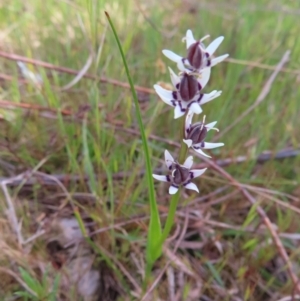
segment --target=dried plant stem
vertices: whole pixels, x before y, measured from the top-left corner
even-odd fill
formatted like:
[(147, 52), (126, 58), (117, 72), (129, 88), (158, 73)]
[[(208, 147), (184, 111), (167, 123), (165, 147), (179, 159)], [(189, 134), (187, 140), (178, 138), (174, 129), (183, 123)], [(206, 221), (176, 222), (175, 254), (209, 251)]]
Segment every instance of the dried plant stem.
[(23, 244), (24, 240), (21, 232), (21, 228), (19, 223), (17, 217), (13, 202), (8, 191), (7, 186), (9, 183), (9, 181), (2, 181), (0, 184), (1, 184), (2, 190), (4, 194), (7, 204), (8, 208), (7, 212), (9, 220), (10, 220), (11, 226), (17, 236), (18, 240), (18, 244), (21, 246)]
[[(291, 279), (294, 285), (295, 292), (300, 292), (300, 283), (298, 278), (296, 274), (294, 273), (293, 268), (288, 255), (285, 249), (275, 228), (271, 222), (269, 218), (261, 206), (256, 206), (257, 212), (268, 229), (272, 237), (274, 244), (275, 244), (280, 255), (284, 261)], [(223, 176), (228, 179), (231, 183), (237, 187), (248, 200), (252, 205), (257, 205), (257, 202), (253, 196), (236, 180), (222, 168), (212, 161), (206, 158), (202, 157), (203, 160), (207, 162), (210, 166)]]
[[(79, 71), (69, 68), (58, 66), (42, 61), (29, 58), (15, 54), (11, 53), (8, 53), (4, 51), (0, 51), (0, 57), (3, 57), (7, 59), (15, 61), (19, 61), (48, 69), (58, 71), (56, 72), (71, 74), (77, 76), (79, 76), (78, 75), (80, 71)], [(126, 83), (118, 81), (117, 80), (103, 77), (99, 77), (96, 75), (91, 74), (87, 73), (84, 73), (81, 77), (93, 80), (98, 80), (101, 82), (106, 83), (125, 88), (130, 89), (130, 85)], [(140, 86), (135, 86), (135, 90), (144, 93), (150, 94), (154, 94), (155, 93), (152, 89)], [(1, 74), (1, 78), (8, 80), (12, 79), (11, 78), (10, 76), (3, 74)]]
[(219, 134), (215, 136), (214, 140), (217, 140), (231, 129), (237, 124), (241, 121), (252, 111), (264, 100), (269, 93), (271, 89), (273, 83), (279, 73), (282, 69), (285, 64), (289, 61), (290, 52), (289, 50), (284, 53), (284, 54), (282, 58), (278, 64), (277, 65), (270, 77), (265, 84), (261, 92), (254, 103), (236, 119), (235, 119), (233, 123), (231, 124), (220, 133)]

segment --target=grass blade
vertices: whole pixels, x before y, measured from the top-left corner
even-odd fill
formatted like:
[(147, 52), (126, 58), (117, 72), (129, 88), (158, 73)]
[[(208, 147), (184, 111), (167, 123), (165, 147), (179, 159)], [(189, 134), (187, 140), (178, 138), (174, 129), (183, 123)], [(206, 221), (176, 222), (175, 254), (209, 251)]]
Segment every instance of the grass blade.
[(148, 266), (147, 271), (149, 272), (152, 266), (155, 261), (161, 254), (161, 244), (158, 248), (158, 243), (160, 239), (161, 235), (161, 225), (160, 218), (156, 202), (155, 195), (154, 185), (152, 175), (152, 170), (147, 140), (142, 120), (139, 104), (136, 92), (133, 83), (122, 47), (119, 39), (113, 24), (108, 13), (105, 12), (106, 16), (114, 34), (123, 62), (129, 83), (130, 85), (131, 91), (135, 106), (136, 117), (138, 122), (141, 135), (146, 164), (146, 170), (148, 187), (150, 207), (150, 221), (148, 233), (147, 252), (147, 264)]

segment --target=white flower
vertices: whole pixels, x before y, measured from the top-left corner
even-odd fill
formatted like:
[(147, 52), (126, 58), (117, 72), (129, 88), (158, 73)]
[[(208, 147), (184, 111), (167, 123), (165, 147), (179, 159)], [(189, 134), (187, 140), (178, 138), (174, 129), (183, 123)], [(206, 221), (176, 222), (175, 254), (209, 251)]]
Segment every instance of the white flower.
[(186, 41), (187, 53), (187, 57), (182, 57), (169, 50), (162, 50), (163, 54), (171, 60), (177, 63), (179, 70), (187, 72), (199, 72), (203, 69), (212, 67), (219, 63), (228, 57), (230, 55), (226, 54), (212, 59), (213, 54), (222, 42), (225, 37), (221, 36), (216, 39), (206, 47), (204, 45), (202, 41), (208, 37), (207, 35), (198, 41), (194, 39), (193, 35), (191, 30), (188, 30), (184, 39)]
[(178, 190), (180, 185), (183, 185), (185, 188), (197, 191), (199, 193), (197, 186), (190, 181), (197, 177), (202, 175), (206, 169), (191, 169), (193, 162), (193, 157), (189, 156), (185, 161), (183, 165), (178, 164), (180, 163), (175, 162), (173, 158), (169, 152), (165, 149), (165, 161), (168, 168), (170, 172), (170, 175), (159, 175), (153, 174), (154, 178), (160, 181), (172, 183), (169, 189), (169, 194), (175, 194)]
[(202, 112), (201, 105), (202, 105), (221, 95), (221, 91), (215, 90), (208, 94), (199, 93), (200, 91), (206, 84), (209, 78), (210, 72), (210, 68), (203, 70), (199, 75), (195, 76), (192, 74), (186, 75), (188, 74), (184, 73), (178, 76), (169, 68), (172, 82), (176, 90), (174, 91), (167, 90), (156, 84), (154, 88), (156, 92), (165, 103), (171, 106), (175, 107), (174, 114), (175, 119), (180, 117), (184, 115), (187, 110), (189, 110), (196, 114), (200, 114)]
[[(198, 122), (194, 124), (192, 124), (193, 113), (191, 112), (186, 116), (185, 127), (185, 138), (187, 139), (183, 139), (183, 141), (188, 147), (192, 147), (195, 151), (206, 157), (210, 157), (201, 150), (204, 149), (211, 149), (223, 146), (225, 144), (223, 143), (213, 143), (205, 142), (205, 139), (208, 131), (213, 129), (217, 130), (217, 129), (213, 127), (215, 126), (217, 122), (216, 121), (208, 124), (205, 124), (203, 119), (203, 122)], [(205, 120), (205, 115), (204, 118)]]

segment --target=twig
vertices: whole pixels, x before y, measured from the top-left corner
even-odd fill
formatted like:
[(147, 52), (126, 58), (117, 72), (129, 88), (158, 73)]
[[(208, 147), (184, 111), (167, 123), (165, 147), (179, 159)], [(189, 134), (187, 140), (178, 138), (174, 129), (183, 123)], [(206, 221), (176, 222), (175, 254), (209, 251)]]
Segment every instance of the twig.
[[(24, 242), (24, 241), (18, 221), (16, 213), (12, 200), (8, 191), (7, 186), (9, 184), (9, 180), (4, 180), (0, 182), (6, 201), (8, 208), (8, 213), (7, 213), (9, 221), (10, 221), (12, 229), (13, 229), (17, 236), (19, 245), (21, 246)], [(22, 176), (18, 176), (12, 179), (19, 180), (20, 180)]]
[(31, 172), (23, 173), (15, 177), (3, 179), (0, 179), (0, 184), (2, 188), (6, 201), (8, 208), (8, 215), (11, 226), (17, 235), (19, 245), (21, 246), (31, 241), (39, 236), (43, 234), (42, 231), (40, 231), (31, 237), (30, 237), (25, 242), (21, 232), (21, 228), (17, 218), (16, 212), (14, 207), (13, 202), (8, 191), (7, 186), (11, 183), (15, 181), (16, 181), (20, 184), (18, 185), (23, 185), (26, 181), (27, 177), (29, 177), (41, 167), (48, 159), (47, 157), (43, 159), (37, 164), (37, 165)]
[[(263, 152), (255, 158), (250, 158), (247, 156), (239, 156), (234, 158), (220, 159), (215, 162), (220, 166), (226, 166), (232, 164), (237, 164), (242, 163), (248, 160), (255, 160), (259, 163), (263, 163), (270, 160), (275, 159), (277, 160), (287, 158), (294, 157), (300, 154), (300, 149), (296, 148), (297, 149), (288, 148), (277, 151), (277, 154), (267, 150)], [(58, 112), (66, 116), (75, 116), (76, 113), (68, 110), (63, 110), (55, 109), (27, 103), (15, 103), (11, 101), (5, 100), (0, 100), (0, 107), (11, 109), (16, 108), (21, 108), (30, 110), (47, 111), (57, 114)], [(154, 140), (164, 142), (174, 146), (178, 146), (177, 143), (168, 139), (157, 136), (153, 134), (149, 134), (149, 138)], [(120, 125), (115, 125), (116, 129), (130, 133), (135, 135), (139, 135), (139, 131), (133, 128), (127, 128), (118, 126)], [(79, 118), (78, 113), (76, 118)], [(111, 123), (108, 125), (111, 126)]]
[(98, 247), (104, 255), (110, 258), (119, 269), (119, 270), (123, 272), (123, 273), (127, 278), (130, 282), (136, 291), (136, 292), (140, 293), (141, 291), (141, 289), (139, 285), (134, 278), (130, 273), (118, 259), (111, 253), (106, 250), (102, 246), (98, 246)]
[[(0, 80), (12, 81), (16, 79), (15, 77), (11, 76), (6, 74), (0, 73)], [(28, 84), (31, 82), (29, 81), (28, 80), (19, 78), (18, 80), (20, 83), (24, 83)]]
[(27, 239), (25, 240), (23, 244), (25, 245), (31, 242), (41, 236), (45, 234), (46, 232), (46, 231), (42, 229), (38, 231), (33, 235)]
[(85, 64), (75, 77), (75, 78), (71, 80), (68, 84), (61, 88), (61, 91), (66, 91), (68, 90), (80, 81), (83, 76), (84, 78), (84, 76), (90, 67), (93, 61), (93, 57), (91, 53), (88, 58), (86, 63)]
[[(41, 183), (47, 185), (55, 185), (54, 178), (61, 182), (71, 182), (87, 181), (87, 176), (76, 175), (68, 174), (55, 174), (49, 175), (49, 178), (45, 173), (44, 175), (40, 174), (38, 176), (36, 173), (34, 177), (26, 178), (26, 185), (32, 185), (37, 183)], [(294, 157), (300, 154), (300, 149), (283, 149), (274, 154), (268, 151), (266, 151), (259, 155), (255, 160), (260, 163), (263, 163), (269, 160), (275, 159), (277, 160), (281, 159)], [(223, 167), (232, 164), (245, 162), (252, 159), (245, 156), (239, 156), (235, 158), (220, 159), (215, 162), (218, 166)], [(120, 172), (118, 173), (114, 173), (112, 176), (114, 180), (122, 179), (131, 175), (131, 172)], [(20, 184), (20, 179), (14, 178), (10, 178), (0, 177), (0, 181), (10, 179), (8, 186), (15, 186)], [(208, 166), (208, 163), (204, 163), (196, 166), (198, 168), (204, 168)], [(144, 176), (145, 171), (141, 170), (141, 171), (136, 174), (139, 176)], [(158, 168), (153, 171), (156, 172), (162, 172), (164, 169)], [(149, 138), (156, 140), (156, 138), (149, 134)], [(99, 178), (103, 175), (95, 175), (95, 177)], [(179, 146), (175, 141), (172, 145)], [(0, 103), (1, 106), (1, 100)]]
[[(249, 61), (232, 58), (228, 57), (225, 61), (226, 62), (237, 64), (244, 65), (256, 68), (264, 69), (269, 70), (276, 70), (276, 66), (272, 66), (265, 64), (260, 63), (253, 61)], [(300, 75), (300, 70), (297, 70), (285, 68), (281, 68), (279, 71), (281, 72), (288, 73), (296, 75)]]
[[(263, 163), (273, 159), (277, 160), (294, 157), (299, 155), (300, 153), (300, 149), (281, 149), (283, 150), (279, 150), (277, 153), (273, 153), (270, 151), (265, 151), (256, 157), (258, 158), (252, 158), (255, 160), (259, 163)], [(216, 163), (220, 166), (224, 166), (222, 167), (232, 164), (237, 164), (245, 162), (252, 159), (246, 156), (239, 156), (235, 158), (221, 159), (216, 161)]]
[[(49, 69), (54, 70), (58, 72), (70, 74), (77, 76), (79, 72), (76, 70), (69, 68), (54, 65), (43, 61), (32, 59), (11, 53), (3, 52), (5, 51), (0, 51), (0, 57), (2, 57), (15, 61), (20, 61), (38, 66)], [(94, 80), (98, 80), (101, 82), (111, 84), (117, 86), (118, 86), (129, 89), (130, 88), (129, 84), (112, 79), (103, 77), (99, 77), (88, 73), (84, 73), (82, 77)], [(140, 86), (135, 86), (135, 90), (144, 93), (151, 94), (155, 94), (155, 91), (152, 89)]]
[(174, 268), (171, 266), (169, 266), (166, 271), (168, 282), (168, 294), (169, 300), (175, 300), (175, 281)]
[(221, 132), (217, 135), (215, 137), (213, 140), (217, 140), (231, 129), (253, 110), (263, 101), (270, 91), (273, 83), (278, 74), (283, 67), (288, 61), (289, 60), (290, 50), (286, 51), (281, 60), (276, 67), (274, 71), (263, 87), (262, 91), (261, 92), (254, 103), (245, 111), (231, 124)]
[(277, 301), (291, 301), (300, 300), (300, 295), (295, 295), (293, 296), (289, 296), (278, 299)]
[(54, 109), (33, 104), (25, 103), (16, 103), (12, 101), (4, 100), (0, 100), (0, 107), (9, 108), (7, 109), (16, 108), (20, 108), (32, 110), (43, 111), (49, 111), (57, 114), (59, 112), (64, 115), (65, 115), (69, 116), (75, 114), (71, 112), (72, 111), (58, 109)]
[[(292, 149), (294, 148), (288, 148), (280, 150), (276, 153), (274, 153), (268, 150), (262, 152), (258, 157), (254, 158), (250, 158), (246, 156), (239, 156), (235, 158), (233, 158), (221, 159), (216, 161), (219, 166), (226, 166), (231, 164), (242, 163), (248, 160), (255, 160), (259, 163), (263, 163), (272, 159), (282, 159), (296, 156), (300, 154), (300, 148)], [(155, 134), (150, 134), (148, 137), (153, 140), (162, 142), (166, 143), (171, 146), (180, 147), (180, 144), (169, 139), (168, 139), (154, 135)], [(118, 125), (114, 127), (119, 130), (133, 134), (139, 136), (139, 131), (133, 128), (130, 128), (119, 126)]]

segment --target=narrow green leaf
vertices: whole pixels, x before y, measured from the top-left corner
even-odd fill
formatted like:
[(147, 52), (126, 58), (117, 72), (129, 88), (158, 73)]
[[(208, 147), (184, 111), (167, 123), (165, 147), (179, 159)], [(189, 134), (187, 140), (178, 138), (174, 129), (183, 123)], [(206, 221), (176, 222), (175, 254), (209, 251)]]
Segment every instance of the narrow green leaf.
[(89, 149), (88, 140), (87, 135), (88, 137), (87, 128), (87, 120), (86, 115), (83, 120), (82, 129), (82, 133), (83, 153), (83, 157), (84, 169), (88, 176), (88, 181), (90, 188), (94, 195), (96, 195), (97, 190), (97, 186), (93, 166), (91, 161)]
[(29, 288), (36, 292), (37, 292), (38, 288), (39, 290), (40, 283), (29, 274), (26, 270), (21, 267), (19, 267), (20, 275), (21, 273), (22, 278), (26, 284), (27, 284)]
[(29, 297), (32, 298), (32, 295), (25, 291), (17, 291), (19, 292), (15, 292), (14, 295), (16, 296), (25, 298), (25, 300), (23, 301), (27, 301)]
[(224, 288), (225, 287), (222, 279), (221, 278), (221, 277), (219, 273), (215, 268), (213, 264), (209, 261), (206, 261), (206, 264), (207, 266), (211, 272), (214, 278), (220, 286)]
[(136, 116), (138, 122), (141, 135), (144, 152), (145, 156), (146, 166), (146, 170), (148, 187), (150, 207), (150, 220), (148, 236), (147, 249), (147, 261), (150, 266), (154, 263), (157, 258), (161, 255), (162, 249), (158, 243), (160, 239), (161, 235), (161, 225), (159, 213), (156, 202), (155, 195), (154, 185), (152, 175), (152, 170), (148, 145), (146, 136), (142, 120), (138, 99), (125, 57), (121, 44), (114, 26), (110, 18), (109, 14), (105, 12), (106, 16), (111, 27), (117, 43), (120, 53), (122, 57), (123, 63), (127, 76), (131, 89), (131, 91), (135, 106)]
[(88, 236), (86, 230), (84, 223), (78, 210), (78, 208), (75, 208), (74, 210), (74, 214), (77, 221), (80, 229), (83, 236), (86, 237)]
[(254, 250), (258, 244), (258, 240), (257, 238), (253, 238), (249, 240), (242, 246), (243, 251), (244, 250), (249, 250), (250, 252), (254, 251)]

